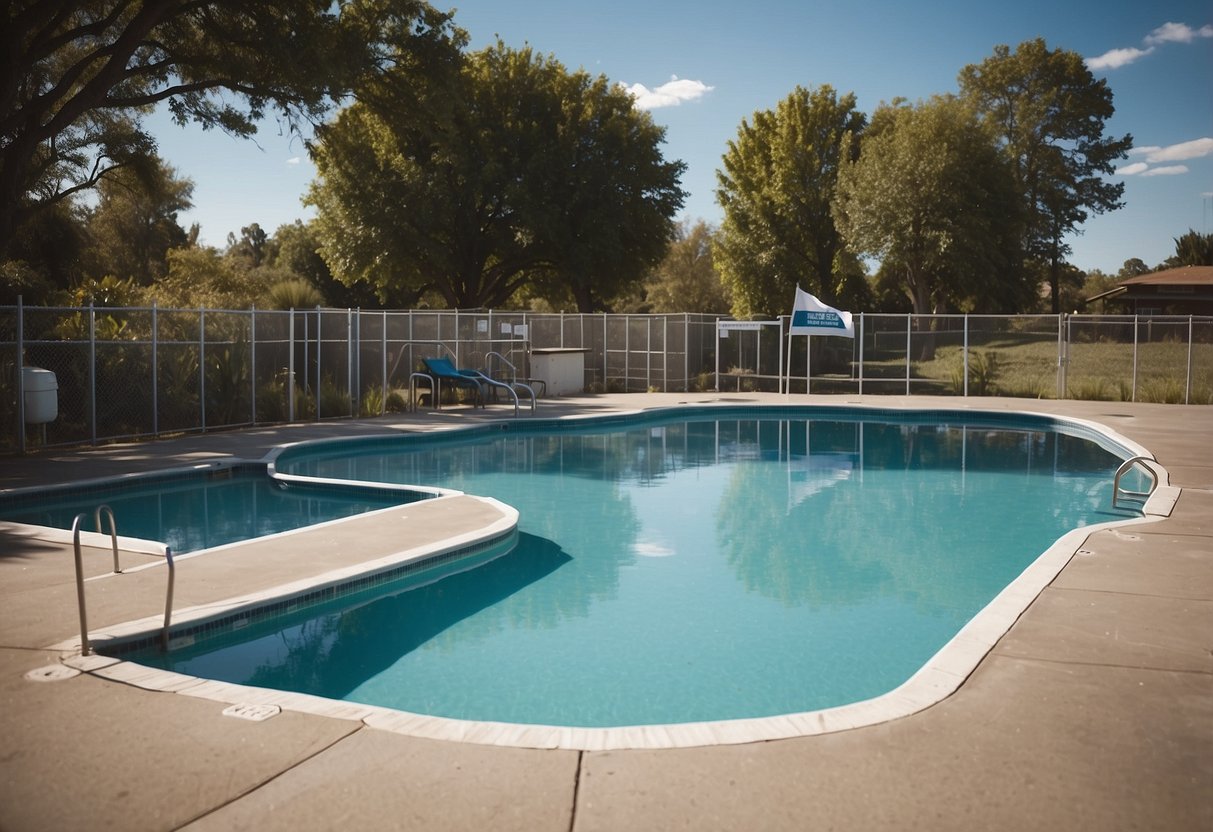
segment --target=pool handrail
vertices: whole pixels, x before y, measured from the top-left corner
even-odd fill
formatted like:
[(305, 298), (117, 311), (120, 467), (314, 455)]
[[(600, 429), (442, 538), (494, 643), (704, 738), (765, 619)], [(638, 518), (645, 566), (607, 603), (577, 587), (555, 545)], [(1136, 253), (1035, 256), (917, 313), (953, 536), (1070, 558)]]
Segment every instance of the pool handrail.
[(110, 526), (110, 534), (113, 553), (114, 569), (114, 573), (121, 573), (116, 530), (116, 522), (112, 508), (106, 504), (101, 504), (94, 511), (94, 523), (97, 534), (103, 534), (102, 521), (103, 514), (108, 517)]
[[(1122, 497), (1147, 500), (1159, 486), (1159, 477), (1150, 464), (1157, 464), (1155, 459), (1151, 457), (1138, 455), (1125, 460), (1118, 468), (1114, 475), (1112, 500), (1114, 509), (1118, 504), (1118, 498)], [(1134, 467), (1138, 467), (1145, 471), (1151, 481), (1149, 490), (1143, 492), (1123, 489), (1120, 484), (1122, 477)]]
[(535, 385), (542, 385), (543, 389), (540, 395), (546, 395), (546, 381), (542, 379), (524, 378), (519, 380), (516, 365), (498, 351), (490, 351), (485, 354), (485, 375), (497, 381), (493, 373), (493, 359), (497, 359), (510, 369), (508, 384), (520, 384), (531, 389), (533, 394)]
[[(72, 533), (77, 597), (81, 631), (81, 655), (86, 656), (91, 655), (91, 646), (89, 641), (82, 561), (82, 549), (80, 540), (81, 522), (87, 517), (87, 513), (80, 513), (74, 517), (71, 529)], [(168, 569), (164, 622), (161, 637), (162, 649), (166, 652), (168, 648), (175, 583), (175, 566), (170, 545), (163, 544), (163, 553)], [(101, 519), (103, 512), (110, 518), (110, 534), (113, 548), (114, 566), (113, 574), (122, 574), (120, 569), (115, 517), (112, 509), (104, 504), (97, 507), (94, 513), (94, 519), (99, 534), (101, 530)]]

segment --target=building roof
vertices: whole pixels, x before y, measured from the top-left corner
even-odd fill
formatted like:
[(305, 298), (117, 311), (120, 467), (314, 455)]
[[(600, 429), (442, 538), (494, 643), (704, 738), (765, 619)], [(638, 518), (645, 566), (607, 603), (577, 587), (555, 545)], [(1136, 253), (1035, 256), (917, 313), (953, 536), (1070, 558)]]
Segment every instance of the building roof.
[(1127, 279), (1120, 282), (1120, 286), (1143, 285), (1166, 285), (1213, 286), (1213, 266), (1184, 266), (1154, 272)]

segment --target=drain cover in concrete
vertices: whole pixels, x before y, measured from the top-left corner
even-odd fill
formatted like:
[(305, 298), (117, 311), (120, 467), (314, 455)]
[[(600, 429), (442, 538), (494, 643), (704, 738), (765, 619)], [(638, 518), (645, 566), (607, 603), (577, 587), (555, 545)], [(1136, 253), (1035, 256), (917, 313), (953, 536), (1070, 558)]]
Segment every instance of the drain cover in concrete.
[(25, 679), (32, 681), (47, 682), (58, 681), (75, 677), (82, 671), (61, 664), (57, 664), (40, 668), (27, 672), (24, 676)]
[(241, 703), (226, 708), (222, 713), (226, 716), (230, 716), (253, 721), (262, 721), (277, 715), (282, 711), (278, 705)]

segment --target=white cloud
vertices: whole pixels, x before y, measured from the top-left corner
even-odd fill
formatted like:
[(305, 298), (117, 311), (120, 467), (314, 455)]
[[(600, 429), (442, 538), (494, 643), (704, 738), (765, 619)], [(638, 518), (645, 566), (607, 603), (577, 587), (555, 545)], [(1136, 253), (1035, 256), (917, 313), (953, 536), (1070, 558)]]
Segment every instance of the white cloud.
[(1198, 37), (1203, 38), (1213, 37), (1213, 25), (1207, 24), (1198, 29), (1192, 29), (1188, 24), (1167, 22), (1150, 33), (1143, 41), (1150, 46), (1168, 42), (1189, 43)]
[(1112, 49), (1096, 57), (1085, 59), (1088, 68), (1096, 71), (1101, 70), (1116, 69), (1130, 64), (1152, 53), (1158, 45), (1166, 43), (1189, 43), (1198, 38), (1213, 38), (1213, 24), (1207, 24), (1195, 29), (1183, 23), (1168, 22), (1156, 28), (1143, 39), (1146, 48), (1129, 47)]
[(641, 83), (629, 85), (620, 84), (634, 97), (638, 109), (647, 110), (670, 106), (677, 106), (684, 102), (699, 99), (715, 88), (700, 81), (685, 79), (680, 79), (676, 76), (672, 76), (671, 80), (651, 90)]
[(1213, 137), (1203, 137), (1199, 139), (1166, 146), (1144, 146), (1134, 148), (1128, 152), (1133, 156), (1144, 156), (1144, 161), (1134, 162), (1116, 169), (1116, 174), (1125, 176), (1138, 175), (1144, 176), (1177, 175), (1190, 172), (1186, 165), (1165, 165), (1158, 167), (1152, 167), (1160, 163), (1181, 161), (1213, 155)]
[(1213, 154), (1213, 137), (1204, 137), (1199, 139), (1163, 147), (1151, 147), (1146, 150), (1146, 160), (1152, 163), (1178, 161), (1203, 157)]
[(1154, 51), (1152, 47), (1147, 49), (1129, 48), (1112, 49), (1102, 55), (1093, 58), (1089, 58), (1085, 61), (1089, 69), (1093, 70), (1114, 69), (1130, 64)]
[(298, 155), (290, 158), (286, 160), (286, 164), (291, 165), (297, 165), (301, 163), (301, 159)]
[(1118, 175), (1134, 175), (1142, 173), (1149, 169), (1149, 165), (1144, 162), (1137, 162), (1116, 169), (1115, 173)]
[(1148, 169), (1140, 175), (1144, 177), (1148, 176), (1171, 175), (1177, 175), (1189, 172), (1189, 168), (1184, 165), (1174, 165)]
[(632, 549), (635, 554), (644, 557), (650, 557), (654, 558), (667, 557), (676, 554), (674, 550), (660, 544), (652, 542), (639, 541), (633, 544)]

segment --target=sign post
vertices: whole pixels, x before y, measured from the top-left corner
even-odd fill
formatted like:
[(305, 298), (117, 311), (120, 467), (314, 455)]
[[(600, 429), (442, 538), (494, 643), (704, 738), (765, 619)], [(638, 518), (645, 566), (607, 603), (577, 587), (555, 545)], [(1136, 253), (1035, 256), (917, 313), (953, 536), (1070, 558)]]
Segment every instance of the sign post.
[[(851, 313), (838, 310), (823, 303), (814, 296), (804, 291), (797, 286), (792, 317), (788, 332), (788, 351), (786, 373), (787, 392), (790, 396), (791, 338), (795, 335), (822, 335), (854, 338), (854, 327)], [(811, 342), (806, 341), (806, 394), (810, 392), (811, 378)]]

